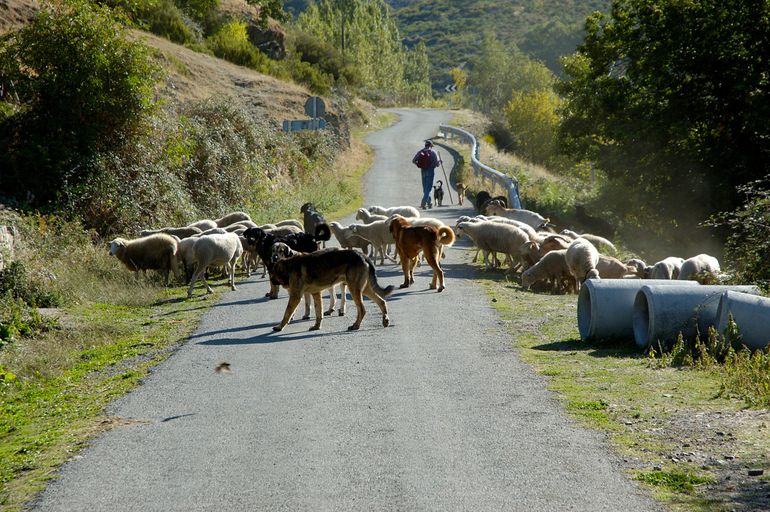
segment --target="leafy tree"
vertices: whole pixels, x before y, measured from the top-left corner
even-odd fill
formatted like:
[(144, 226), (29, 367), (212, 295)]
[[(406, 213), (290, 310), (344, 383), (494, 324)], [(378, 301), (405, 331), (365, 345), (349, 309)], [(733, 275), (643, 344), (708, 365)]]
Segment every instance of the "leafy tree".
[(247, 0), (247, 3), (257, 6), (260, 10), (261, 22), (266, 25), (268, 18), (272, 18), (280, 22), (284, 22), (288, 20), (290, 15), (284, 10), (284, 4), (283, 0)]
[(400, 96), (424, 96), (424, 75), (420, 73), (421, 52), (427, 55), (423, 50), (417, 50), (410, 56), (403, 45), (397, 28), (386, 3), (382, 0), (322, 0), (309, 6), (298, 18), (297, 27), (304, 32), (312, 34), (338, 49), (343, 59), (343, 67), (354, 66), (361, 83), (360, 90), (371, 98), (393, 101)]
[(508, 128), (517, 140), (517, 152), (526, 158), (539, 163), (547, 163), (556, 152), (557, 137), (559, 118), (556, 112), (559, 99), (552, 91), (544, 90), (538, 90), (531, 92), (514, 91), (511, 99), (504, 111)]
[(13, 103), (13, 114), (0, 121), (0, 187), (39, 205), (54, 200), (62, 184), (87, 180), (88, 176), (81, 171), (85, 162), (98, 151), (120, 145), (127, 137), (143, 128), (144, 115), (154, 110), (153, 93), (160, 71), (143, 44), (125, 39), (123, 27), (111, 17), (109, 9), (83, 2), (70, 2), (44, 7), (30, 23), (19, 30), (7, 34), (0, 39), (0, 73), (3, 89), (13, 91), (3, 99)]
[(670, 241), (693, 233), (693, 227), (711, 212), (731, 210), (740, 201), (736, 186), (768, 174), (770, 159), (770, 82), (767, 71), (770, 67), (770, 2), (651, 0), (614, 0), (610, 15), (595, 14), (586, 21), (586, 38), (576, 54), (565, 61), (567, 78), (558, 88), (565, 98), (563, 140), (571, 153), (595, 161), (614, 183), (613, 189), (635, 190), (636, 194), (627, 194), (614, 205), (618, 211), (642, 208), (669, 222), (657, 224)]

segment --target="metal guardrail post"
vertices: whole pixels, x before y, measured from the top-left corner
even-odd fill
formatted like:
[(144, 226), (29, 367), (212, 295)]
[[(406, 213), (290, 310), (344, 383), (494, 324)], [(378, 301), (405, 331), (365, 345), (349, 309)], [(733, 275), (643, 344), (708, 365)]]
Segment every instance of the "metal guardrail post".
[(484, 180), (489, 181), (500, 186), (506, 190), (509, 198), (509, 207), (522, 209), (517, 180), (498, 171), (480, 162), (479, 157), (480, 147), (475, 137), (470, 133), (462, 129), (447, 125), (440, 125), (438, 135), (445, 138), (449, 138), (453, 135), (459, 136), (464, 143), (468, 143), (472, 146), (471, 153), (471, 165), (476, 175), (481, 176)]

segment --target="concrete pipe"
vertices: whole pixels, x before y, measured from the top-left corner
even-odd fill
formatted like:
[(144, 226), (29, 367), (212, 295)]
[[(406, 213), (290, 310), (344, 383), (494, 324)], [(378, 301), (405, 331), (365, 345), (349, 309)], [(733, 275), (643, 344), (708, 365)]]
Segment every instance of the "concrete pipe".
[(670, 346), (681, 332), (685, 340), (693, 340), (699, 331), (704, 336), (709, 327), (715, 327), (717, 310), (722, 294), (726, 291), (738, 291), (759, 295), (759, 290), (754, 286), (725, 286), (721, 285), (697, 286), (646, 286), (641, 287), (636, 295), (633, 308), (633, 331), (636, 344), (641, 348), (645, 349), (652, 345)]
[(729, 317), (732, 316), (739, 329), (743, 344), (752, 350), (765, 349), (770, 343), (770, 298), (732, 291), (725, 291), (721, 296), (717, 314), (717, 329), (719, 333), (724, 334), (728, 325)]
[(671, 285), (684, 286), (699, 286), (696, 281), (650, 280), (634, 279), (588, 279), (582, 284), (578, 298), (577, 313), (579, 333), (583, 341), (593, 340), (628, 339), (633, 339), (634, 335), (632, 321), (634, 301), (637, 293), (642, 286), (649, 285), (667, 286)]

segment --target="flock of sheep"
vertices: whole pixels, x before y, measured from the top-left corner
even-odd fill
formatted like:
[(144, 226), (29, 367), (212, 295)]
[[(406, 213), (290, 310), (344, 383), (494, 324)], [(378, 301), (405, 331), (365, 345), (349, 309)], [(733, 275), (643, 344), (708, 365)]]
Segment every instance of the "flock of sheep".
[[(712, 256), (701, 254), (689, 259), (670, 257), (650, 265), (639, 259), (633, 259), (623, 262), (612, 256), (618, 252), (612, 242), (600, 236), (564, 230), (558, 233), (551, 229), (549, 219), (529, 210), (508, 208), (502, 198), (487, 200), (478, 208), (483, 214), (458, 218), (454, 229), (457, 236), (469, 238), (478, 250), (474, 261), (482, 253), (486, 270), (500, 265), (503, 258), (511, 271), (520, 271), (522, 287), (549, 290), (553, 293), (576, 293), (584, 280), (594, 278), (615, 278), (693, 279), (706, 273), (718, 274), (719, 262)], [(259, 263), (259, 256), (243, 233), (252, 227), (282, 235), (291, 233), (314, 232), (317, 222), (326, 222), (313, 208), (309, 213), (303, 205), (305, 223), (290, 219), (273, 224), (256, 225), (245, 212), (234, 212), (214, 220), (201, 220), (182, 227), (172, 227), (141, 231), (137, 239), (116, 238), (109, 243), (110, 254), (115, 256), (131, 271), (159, 270), (165, 274), (166, 286), (172, 271), (179, 280), (183, 275), (189, 284), (187, 296), (191, 298), (196, 284), (200, 279), (210, 294), (211, 289), (206, 279), (206, 270), (216, 267), (222, 268), (230, 286), (234, 291), (236, 266), (239, 262), (248, 277)], [(445, 226), (444, 222), (436, 218), (421, 216), (420, 211), (412, 206), (387, 207), (372, 206), (357, 210), (355, 223), (345, 226), (338, 222), (330, 222), (328, 226), (341, 247), (361, 250), (382, 266), (386, 260), (396, 262), (389, 222), (395, 214), (404, 217), (413, 225)]]

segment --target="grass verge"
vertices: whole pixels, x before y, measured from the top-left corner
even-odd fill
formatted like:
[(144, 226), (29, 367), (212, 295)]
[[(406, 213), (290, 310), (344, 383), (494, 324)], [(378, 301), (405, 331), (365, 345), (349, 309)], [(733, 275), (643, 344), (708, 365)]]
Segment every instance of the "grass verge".
[(770, 413), (765, 409), (747, 409), (744, 402), (720, 393), (724, 371), (659, 367), (638, 351), (632, 341), (626, 344), (598, 344), (581, 342), (576, 325), (577, 301), (574, 295), (549, 295), (529, 292), (500, 274), (488, 273), (483, 283), (492, 302), (508, 325), (512, 343), (518, 350), (518, 354), (539, 373), (548, 377), (549, 387), (564, 404), (564, 408), (579, 424), (605, 432), (629, 475), (649, 487), (655, 496), (674, 510), (720, 511), (727, 510), (765, 510), (770, 497), (770, 484), (760, 476), (749, 476), (751, 468), (770, 468)]

